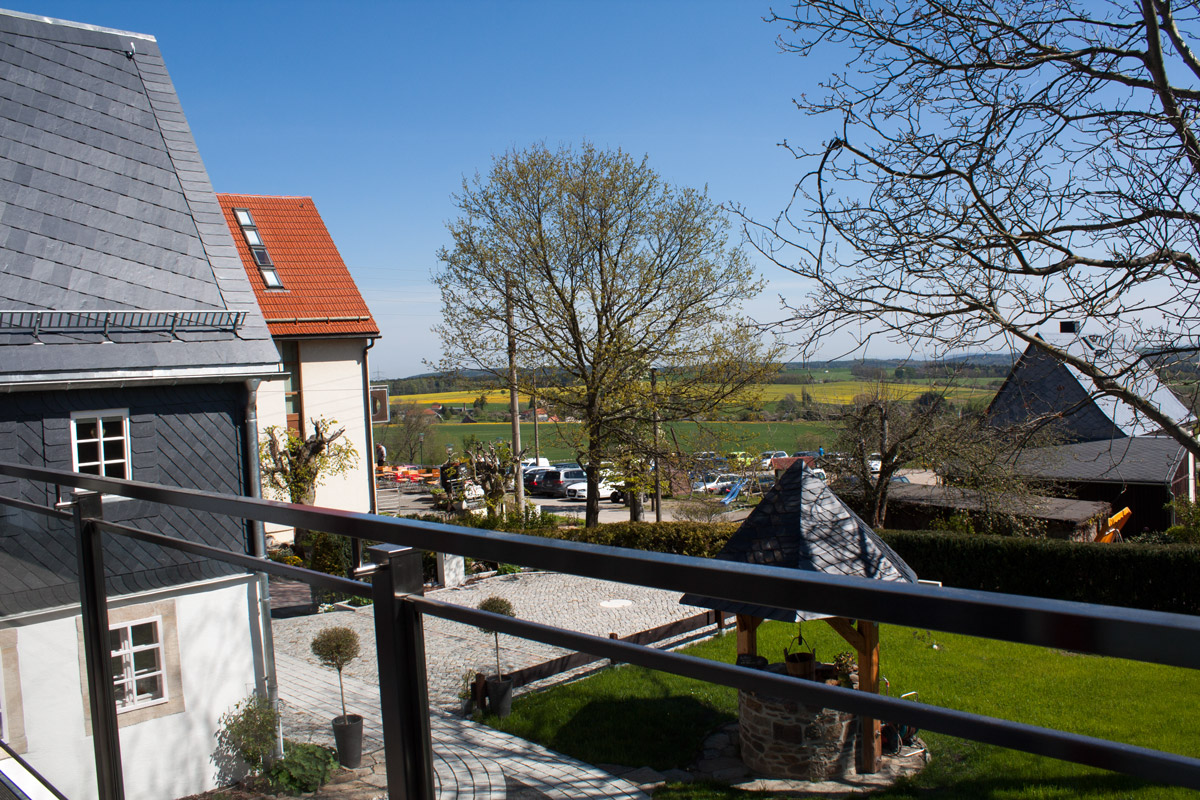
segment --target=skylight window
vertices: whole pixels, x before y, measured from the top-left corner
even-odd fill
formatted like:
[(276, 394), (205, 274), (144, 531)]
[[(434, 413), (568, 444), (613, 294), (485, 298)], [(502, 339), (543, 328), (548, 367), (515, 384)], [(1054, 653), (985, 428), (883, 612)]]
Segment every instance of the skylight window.
[(233, 209), (235, 217), (242, 230), (245, 239), (255, 263), (259, 267), (265, 286), (270, 289), (280, 289), (284, 288), (280, 277), (256, 227), (251, 213), (246, 209)]
[(256, 263), (261, 268), (270, 267), (274, 266), (267, 251), (264, 247), (252, 247), (251, 251)]

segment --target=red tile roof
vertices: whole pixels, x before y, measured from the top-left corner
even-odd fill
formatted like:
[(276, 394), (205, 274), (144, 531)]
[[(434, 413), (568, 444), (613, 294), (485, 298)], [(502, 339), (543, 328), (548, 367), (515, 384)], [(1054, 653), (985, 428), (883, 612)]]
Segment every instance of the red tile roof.
[[(217, 194), (221, 206), (262, 312), (272, 336), (379, 336), (378, 327), (352, 278), (311, 198)], [(264, 245), (283, 285), (283, 289), (268, 289), (233, 212), (236, 207), (249, 210)]]

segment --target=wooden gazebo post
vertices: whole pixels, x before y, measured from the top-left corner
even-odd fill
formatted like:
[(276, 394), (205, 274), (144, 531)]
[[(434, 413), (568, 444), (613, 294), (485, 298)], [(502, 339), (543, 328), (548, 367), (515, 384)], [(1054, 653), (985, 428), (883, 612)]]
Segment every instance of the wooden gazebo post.
[[(858, 664), (859, 690), (877, 694), (879, 686), (879, 633), (877, 623), (864, 620), (857, 621), (857, 626), (849, 619), (839, 617), (825, 619), (856, 651)], [(882, 748), (879, 720), (860, 716), (861, 724), (856, 763), (858, 774), (870, 774), (878, 772), (881, 766)]]
[(735, 615), (736, 619), (737, 641), (737, 655), (748, 655), (753, 656), (757, 655), (757, 629), (764, 621), (760, 618), (740, 613)]

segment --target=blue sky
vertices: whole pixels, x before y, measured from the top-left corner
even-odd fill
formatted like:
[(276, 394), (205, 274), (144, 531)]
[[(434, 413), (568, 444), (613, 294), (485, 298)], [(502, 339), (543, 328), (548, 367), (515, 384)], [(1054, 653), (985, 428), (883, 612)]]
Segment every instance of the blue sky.
[[(462, 178), (488, 169), (493, 154), (538, 142), (575, 144), (583, 139), (649, 157), (651, 165), (672, 183), (707, 187), (714, 200), (739, 202), (760, 218), (770, 218), (786, 205), (801, 169), (777, 143), (822, 140), (832, 134), (835, 122), (804, 117), (790, 98), (812, 90), (830, 66), (779, 53), (774, 40), (784, 29), (761, 21), (770, 5), (757, 2), (394, 2), (142, 2), (55, 0), (8, 2), (14, 10), (150, 34), (159, 42), (215, 189), (223, 192), (312, 196), (385, 335), (372, 352), (372, 377), (398, 377), (427, 371), (422, 359), (435, 360), (441, 348), (429, 329), (439, 315), (439, 299), (429, 281)], [(747, 309), (761, 320), (780, 317), (778, 295), (798, 300), (804, 289), (790, 275), (769, 264), (762, 267), (769, 288)]]

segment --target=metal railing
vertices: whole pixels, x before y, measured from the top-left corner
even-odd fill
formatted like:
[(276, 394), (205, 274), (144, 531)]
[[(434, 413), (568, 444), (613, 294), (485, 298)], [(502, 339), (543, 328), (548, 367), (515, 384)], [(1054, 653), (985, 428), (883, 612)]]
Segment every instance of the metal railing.
[[(795, 609), (1190, 668), (1200, 667), (1200, 617), (974, 591), (937, 588), (622, 549), (240, 497), (0, 463), (0, 475), (128, 497), (199, 511), (384, 542), (368, 549), (372, 564), (358, 573), (371, 582), (336, 577), (102, 520), (98, 495), (83, 495), (72, 510), (79, 541), (81, 593), (87, 655), (94, 723), (109, 722), (95, 726), (100, 798), (121, 798), (115, 714), (104, 636), (107, 632), (99, 536), (125, 536), (264, 572), (307, 582), (316, 587), (373, 598), (389, 797), (431, 799), (434, 791), (422, 623), (426, 614), (619, 661), (878, 719), (901, 719), (924, 729), (1121, 772), (1149, 780), (1200, 789), (1200, 760), (1122, 743), (798, 679), (488, 613), (421, 596), (420, 550), (458, 554), (593, 578), (786, 609)], [(0, 503), (57, 515), (63, 512), (0, 498)]]

